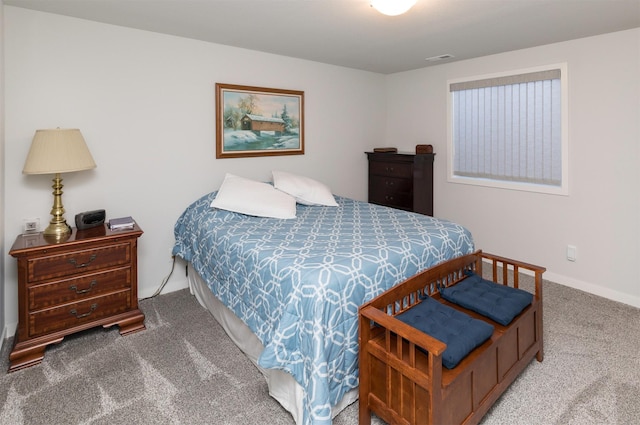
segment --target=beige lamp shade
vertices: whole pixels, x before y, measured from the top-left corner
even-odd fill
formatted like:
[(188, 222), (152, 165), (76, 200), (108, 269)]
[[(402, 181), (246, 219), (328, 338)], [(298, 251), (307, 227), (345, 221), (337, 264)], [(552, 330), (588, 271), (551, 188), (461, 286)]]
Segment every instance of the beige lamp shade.
[(45, 130), (37, 130), (34, 136), (23, 170), (23, 174), (48, 174), (74, 172), (96, 168), (96, 165), (81, 133), (78, 129), (47, 129)]

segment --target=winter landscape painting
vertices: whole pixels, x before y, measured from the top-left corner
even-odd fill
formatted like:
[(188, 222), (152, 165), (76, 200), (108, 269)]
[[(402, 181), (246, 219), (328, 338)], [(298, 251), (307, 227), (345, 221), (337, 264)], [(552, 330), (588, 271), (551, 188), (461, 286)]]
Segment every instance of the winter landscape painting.
[(304, 91), (298, 91), (216, 83), (216, 158), (225, 158), (259, 156), (304, 154), (303, 110), (304, 106)]

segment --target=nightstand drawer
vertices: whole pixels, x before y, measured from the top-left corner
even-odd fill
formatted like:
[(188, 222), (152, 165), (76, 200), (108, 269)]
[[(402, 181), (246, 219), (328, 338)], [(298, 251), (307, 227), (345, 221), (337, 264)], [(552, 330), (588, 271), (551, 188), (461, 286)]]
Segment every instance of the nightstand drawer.
[(74, 251), (56, 255), (46, 256), (30, 259), (28, 262), (28, 279), (30, 283), (51, 279), (59, 277), (69, 276), (109, 267), (129, 264), (131, 261), (130, 243), (123, 243), (121, 244), (116, 244), (106, 247)]
[(412, 164), (408, 163), (391, 162), (375, 161), (370, 161), (370, 174), (375, 175), (380, 175), (393, 177), (406, 178), (408, 179), (413, 177), (413, 168)]
[(128, 311), (131, 307), (131, 292), (127, 290), (125, 291), (100, 297), (96, 297), (82, 302), (67, 304), (63, 306), (38, 311), (34, 312), (29, 315), (29, 336), (34, 337), (61, 330), (66, 330), (70, 328)]
[(87, 298), (101, 295), (110, 292), (131, 287), (131, 268), (123, 268), (112, 271), (87, 275), (78, 278), (74, 278), (43, 284), (35, 285), (28, 288), (29, 309), (30, 311), (43, 309), (49, 307), (70, 302), (76, 302)]

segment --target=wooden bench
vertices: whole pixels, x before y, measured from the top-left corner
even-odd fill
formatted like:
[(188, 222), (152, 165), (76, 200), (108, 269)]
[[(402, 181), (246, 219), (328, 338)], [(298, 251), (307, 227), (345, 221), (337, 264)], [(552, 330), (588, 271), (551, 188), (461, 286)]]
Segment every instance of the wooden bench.
[[(359, 406), (359, 425), (370, 425), (372, 411), (389, 424), (477, 424), (500, 396), (534, 358), (543, 361), (542, 276), (545, 268), (478, 251), (434, 266), (394, 287), (359, 308), (360, 373)], [(442, 367), (442, 354), (446, 347), (444, 343), (398, 320), (394, 317), (417, 304), (425, 294), (447, 305), (493, 325), (495, 329), (491, 338), (474, 350), (451, 370)], [(503, 326), (469, 310), (448, 302), (439, 297), (438, 285), (453, 286), (463, 279), (465, 270), (472, 270), (481, 276), (484, 261), (491, 263), (492, 281), (518, 288), (520, 270), (533, 272), (535, 285), (532, 304), (524, 309), (508, 326)]]

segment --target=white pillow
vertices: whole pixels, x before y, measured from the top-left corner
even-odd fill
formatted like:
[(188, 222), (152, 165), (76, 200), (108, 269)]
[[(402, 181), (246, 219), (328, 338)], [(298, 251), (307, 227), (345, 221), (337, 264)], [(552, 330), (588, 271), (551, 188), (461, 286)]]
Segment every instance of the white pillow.
[(293, 197), (283, 192), (277, 190), (269, 184), (248, 179), (227, 173), (223, 182), (210, 206), (221, 209), (253, 216), (287, 219), (296, 218), (296, 203)]
[(279, 190), (293, 196), (298, 203), (306, 205), (315, 205), (336, 206), (338, 205), (329, 188), (323, 184), (310, 178), (280, 171), (272, 171), (273, 177), (274, 187)]

